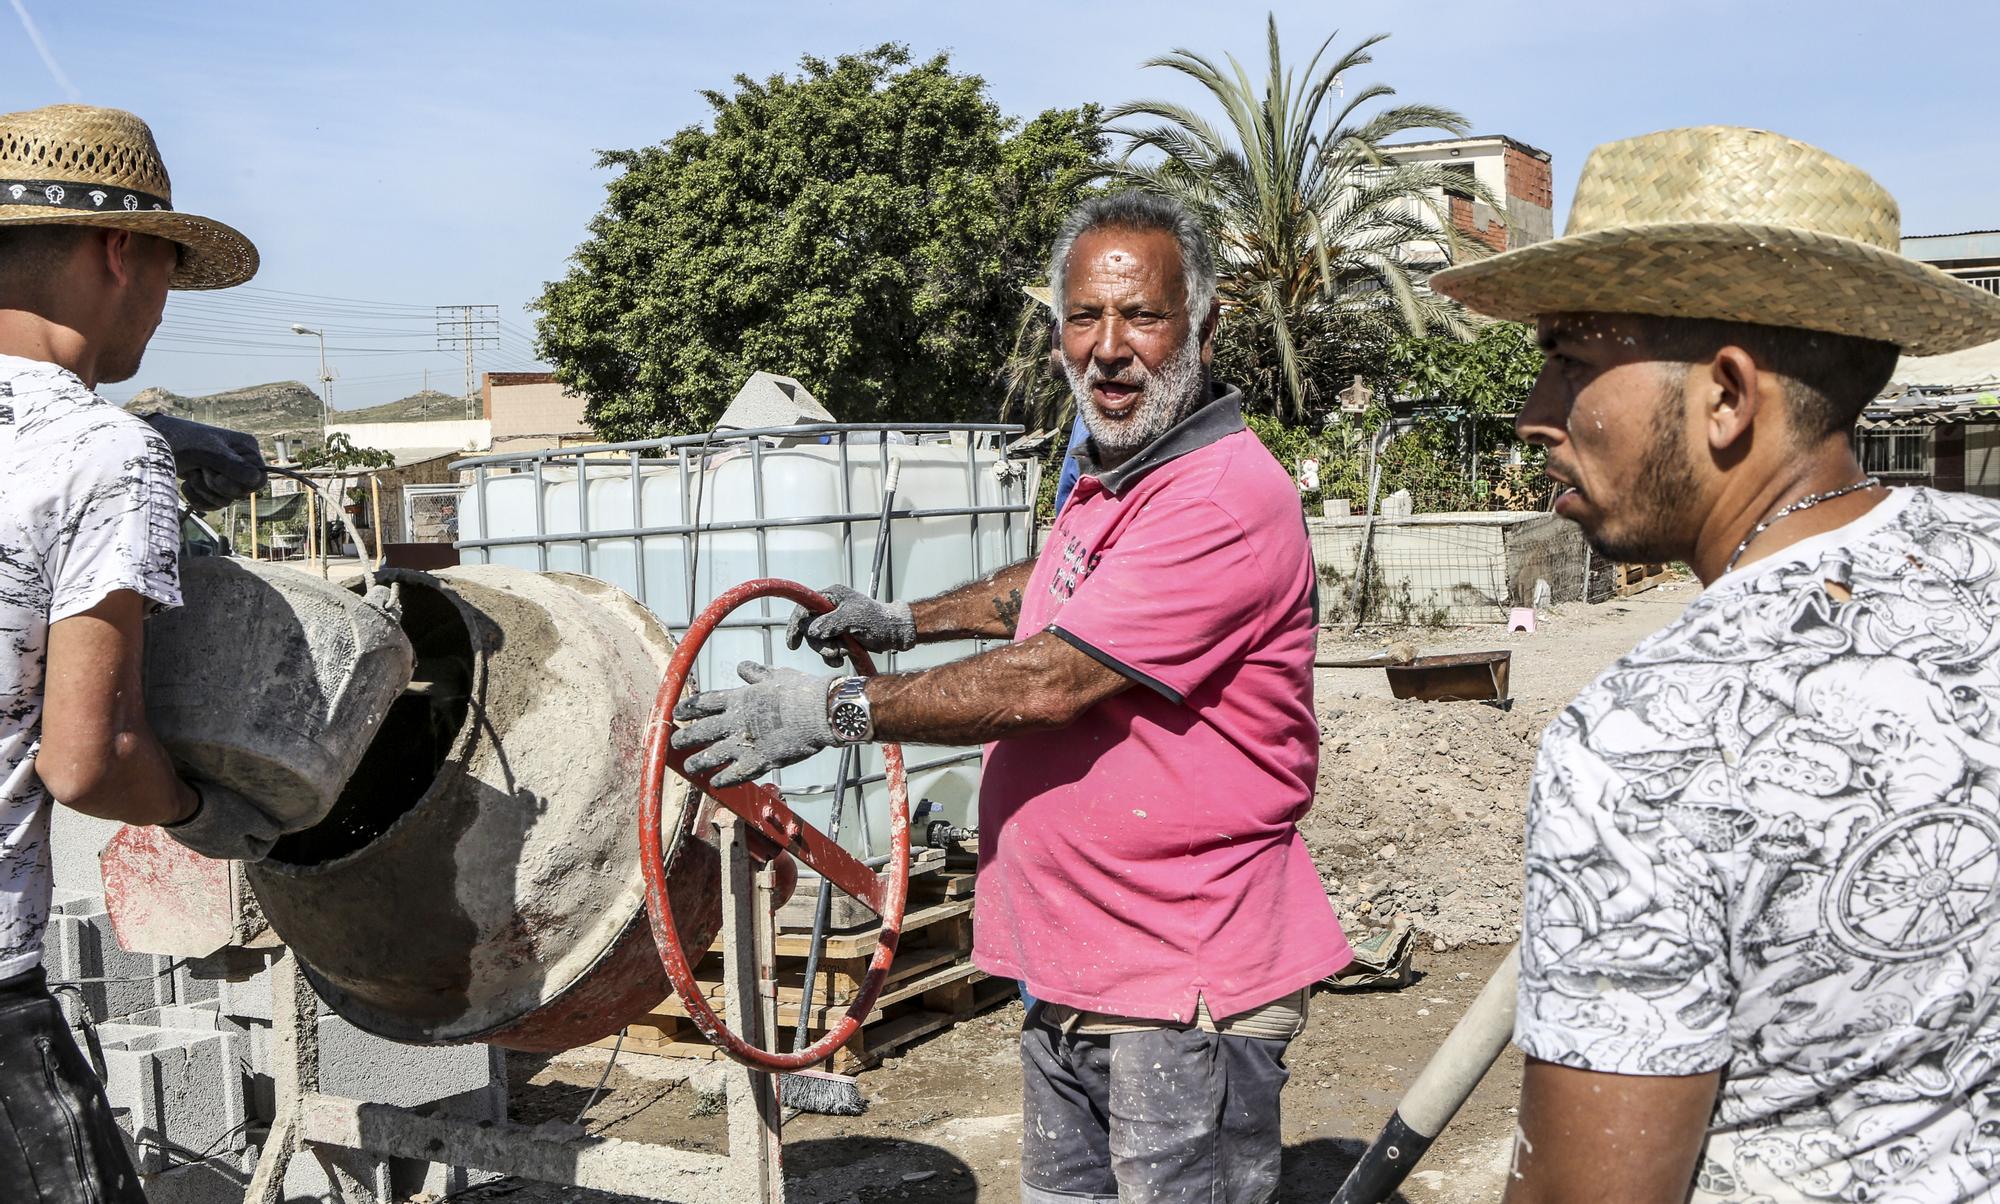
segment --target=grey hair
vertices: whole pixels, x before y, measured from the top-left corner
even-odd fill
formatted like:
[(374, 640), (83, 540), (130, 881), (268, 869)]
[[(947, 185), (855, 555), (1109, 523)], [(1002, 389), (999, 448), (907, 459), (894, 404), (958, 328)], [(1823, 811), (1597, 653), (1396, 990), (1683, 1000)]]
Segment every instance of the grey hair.
[(1067, 270), (1075, 242), (1084, 234), (1101, 228), (1171, 233), (1180, 249), (1192, 339), (1206, 318), (1216, 294), (1217, 271), (1212, 243), (1197, 217), (1180, 200), (1134, 189), (1089, 198), (1076, 206), (1064, 220), (1051, 252), (1049, 283), (1057, 327), (1062, 325), (1066, 305), (1065, 288)]

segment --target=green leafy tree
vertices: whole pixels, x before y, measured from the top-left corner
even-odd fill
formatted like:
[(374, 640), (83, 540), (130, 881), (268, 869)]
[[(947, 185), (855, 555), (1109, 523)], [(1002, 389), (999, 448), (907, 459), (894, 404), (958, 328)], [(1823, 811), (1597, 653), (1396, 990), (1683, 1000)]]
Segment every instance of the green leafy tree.
[[(1513, 434), (1512, 422), (1539, 375), (1543, 359), (1528, 328), (1514, 322), (1483, 325), (1470, 340), (1438, 335), (1394, 340), (1383, 361), (1399, 410), (1415, 402), (1423, 416), (1385, 444), (1381, 460), (1381, 495), (1408, 489), (1418, 512), (1494, 509), (1536, 509), (1547, 503), (1549, 485), (1541, 476), (1541, 449), (1523, 446)], [(1302, 502), (1314, 511), (1325, 498), (1347, 498), (1358, 514), (1367, 504), (1367, 451), (1371, 436), (1393, 413), (1379, 392), (1374, 405), (1356, 420), (1334, 421), (1321, 430), (1263, 415), (1252, 416), (1251, 426), (1278, 460), (1296, 475), (1307, 458), (1318, 462), (1317, 488), (1301, 487)]]
[(337, 431), (327, 437), (324, 443), (306, 448), (298, 452), (297, 463), (301, 469), (392, 468), (395, 462), (393, 454), (384, 450), (356, 445), (346, 433)]
[(1498, 322), (1485, 325), (1469, 340), (1433, 337), (1399, 339), (1389, 348), (1388, 367), (1397, 397), (1461, 408), (1476, 415), (1512, 415), (1520, 409), (1541, 371), (1544, 359), (1529, 328), (1519, 323)]
[(1267, 20), (1268, 71), (1260, 86), (1232, 56), (1226, 66), (1185, 48), (1148, 62), (1190, 78), (1205, 89), (1225, 119), (1219, 126), (1189, 106), (1162, 100), (1138, 100), (1108, 113), (1107, 121), (1151, 120), (1159, 124), (1116, 128), (1128, 138), (1115, 175), (1129, 184), (1180, 198), (1205, 216), (1217, 241), (1224, 315), (1218, 360), (1235, 378), (1264, 391), (1255, 400), (1286, 416), (1303, 417), (1325, 408), (1354, 373), (1378, 373), (1388, 341), (1399, 334), (1464, 333), (1463, 319), (1449, 302), (1421, 287), (1421, 273), (1440, 247), (1452, 261), (1472, 253), (1450, 219), (1446, 187), (1500, 207), (1485, 187), (1439, 165), (1396, 162), (1382, 148), (1400, 136), (1430, 129), (1462, 136), (1468, 125), (1455, 111), (1423, 103), (1377, 107), (1396, 93), (1381, 83), (1336, 93), (1373, 59), (1369, 52), (1388, 35), (1370, 36), (1328, 61), (1329, 35), (1299, 75), (1285, 67), (1274, 17)]
[(764, 368), (798, 377), (844, 420), (962, 420), (994, 414), (1022, 280), (1036, 276), (1061, 215), (1102, 166), (1096, 108), (1046, 111), (1016, 128), (990, 100), (980, 77), (954, 72), (943, 54), (914, 65), (905, 47), (886, 45), (829, 62), (807, 56), (797, 77), (736, 78), (733, 93), (704, 92), (714, 114), (707, 128), (690, 126), (657, 146), (603, 153), (599, 165), (619, 170), (568, 275), (547, 285), (538, 301), (538, 347), (563, 383), (589, 397), (586, 417), (605, 438), (626, 439), (707, 429), (750, 371)]

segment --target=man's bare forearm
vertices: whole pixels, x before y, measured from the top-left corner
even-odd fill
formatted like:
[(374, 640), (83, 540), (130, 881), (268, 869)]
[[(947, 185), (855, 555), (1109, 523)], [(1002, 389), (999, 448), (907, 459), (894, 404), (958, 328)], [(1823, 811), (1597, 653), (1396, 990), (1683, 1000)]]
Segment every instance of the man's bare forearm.
[(1591, 1072), (1529, 1058), (1524, 1074), (1513, 1164), (1503, 1204), (1589, 1204), (1612, 1200), (1634, 1204), (1677, 1204), (1687, 1198), (1719, 1085), (1718, 1071), (1681, 1076), (1644, 1076)]
[(963, 639), (993, 638), (1006, 639), (1015, 636), (1027, 583), (1035, 562), (1031, 559), (1008, 566), (987, 577), (929, 599), (911, 603), (911, 613), (915, 623), (917, 642), (924, 643)]
[(117, 591), (88, 611), (52, 624), (48, 636), (42, 740), (33, 765), (51, 795), (66, 806), (94, 817), (140, 825), (169, 823), (189, 816), (198, 804), (194, 790), (180, 778), (146, 721), (141, 676), (144, 600), (130, 591)]
[(1046, 632), (953, 663), (918, 672), (877, 676), (866, 687), (878, 741), (949, 745), (979, 744), (1017, 734), (1065, 727), (1092, 706), (1132, 685), (1131, 680), (1054, 635)]

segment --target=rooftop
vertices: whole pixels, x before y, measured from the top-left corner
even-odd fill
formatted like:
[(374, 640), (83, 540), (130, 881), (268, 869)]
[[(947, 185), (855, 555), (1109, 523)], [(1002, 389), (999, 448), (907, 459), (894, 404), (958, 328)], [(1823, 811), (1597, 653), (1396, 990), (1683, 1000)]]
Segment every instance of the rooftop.
[(1385, 151), (1396, 151), (1448, 146), (1463, 146), (1476, 143), (1499, 142), (1531, 156), (1547, 161), (1551, 159), (1550, 153), (1507, 135), (1492, 134), (1455, 138), (1436, 139), (1413, 142), (1384, 144), (1381, 149)]
[(1935, 263), (1967, 260), (2000, 259), (2000, 231), (1986, 230), (1950, 234), (1906, 235), (1901, 239), (1901, 249), (1905, 254), (1922, 261)]

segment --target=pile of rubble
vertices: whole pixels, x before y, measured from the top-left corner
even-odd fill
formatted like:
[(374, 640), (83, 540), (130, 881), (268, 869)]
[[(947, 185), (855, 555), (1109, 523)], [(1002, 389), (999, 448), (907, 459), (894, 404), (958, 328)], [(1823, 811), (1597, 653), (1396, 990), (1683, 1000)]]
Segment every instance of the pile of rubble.
[(1520, 922), (1523, 828), (1527, 791), (1539, 736), (1549, 717), (1547, 708), (1499, 708), (1469, 703), (1434, 704), (1337, 695), (1321, 699), (1322, 753), (1317, 803), (1301, 825), (1330, 896), (1350, 932), (1383, 925), (1407, 915), (1422, 932), (1429, 947), (1440, 950), (1465, 944), (1504, 944), (1515, 940)]

